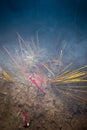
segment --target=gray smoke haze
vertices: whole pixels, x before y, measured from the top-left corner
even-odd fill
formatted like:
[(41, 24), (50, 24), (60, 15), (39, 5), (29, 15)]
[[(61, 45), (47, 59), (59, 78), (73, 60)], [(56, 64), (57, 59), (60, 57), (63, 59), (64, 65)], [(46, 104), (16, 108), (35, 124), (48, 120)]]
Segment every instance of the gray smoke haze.
[(69, 62), (73, 62), (79, 65), (82, 65), (87, 63), (87, 35), (87, 7), (86, 9), (87, 1), (85, 0), (57, 0), (8, 0), (1, 0), (0, 3), (0, 46), (6, 46), (10, 48), (14, 48), (10, 51), (12, 52), (18, 43), (17, 35), (16, 32), (18, 32), (22, 36), (25, 41), (29, 41), (33, 38), (36, 42), (36, 32), (39, 31), (39, 35), (40, 47), (48, 50), (48, 54), (57, 57), (60, 53), (61, 49), (63, 49), (63, 60), (66, 65)]

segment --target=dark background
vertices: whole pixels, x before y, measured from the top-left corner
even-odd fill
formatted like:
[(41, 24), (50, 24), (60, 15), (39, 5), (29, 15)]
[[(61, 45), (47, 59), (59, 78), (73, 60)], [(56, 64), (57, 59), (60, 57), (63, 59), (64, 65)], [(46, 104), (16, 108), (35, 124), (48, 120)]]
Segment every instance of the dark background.
[(76, 57), (76, 61), (78, 58), (79, 63), (87, 63), (86, 57), (87, 57), (87, 8), (87, 4), (86, 0), (1, 0), (0, 3), (0, 45), (4, 45), (6, 44), (11, 45), (16, 43), (17, 41), (17, 36), (16, 32), (20, 32), (19, 33), (24, 39), (25, 40), (29, 40), (34, 37), (35, 37), (37, 31), (39, 31), (39, 33), (40, 45), (50, 49), (52, 51), (53, 48), (58, 51), (62, 48), (63, 44), (68, 44), (65, 50), (64, 56), (65, 55), (67, 60), (67, 58), (71, 59), (71, 56), (74, 60)]

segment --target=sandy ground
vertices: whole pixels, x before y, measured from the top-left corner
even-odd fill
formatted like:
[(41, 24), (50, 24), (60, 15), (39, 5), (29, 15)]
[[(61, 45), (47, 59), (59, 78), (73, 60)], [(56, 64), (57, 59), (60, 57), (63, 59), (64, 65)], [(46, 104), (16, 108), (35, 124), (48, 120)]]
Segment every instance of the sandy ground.
[[(11, 83), (0, 81), (0, 130), (23, 130), (27, 129), (34, 130), (87, 130), (87, 104), (85, 103), (80, 102), (74, 99), (67, 95), (65, 95), (59, 91), (57, 90), (55, 86), (54, 87), (49, 85), (48, 86), (43, 89), (45, 89), (47, 93), (45, 95), (38, 91), (37, 88), (31, 86), (29, 87), (21, 85), (17, 83)], [(21, 111), (26, 111), (28, 119), (29, 119), (30, 123), (30, 127), (28, 128), (24, 128), (23, 125), (23, 117)]]

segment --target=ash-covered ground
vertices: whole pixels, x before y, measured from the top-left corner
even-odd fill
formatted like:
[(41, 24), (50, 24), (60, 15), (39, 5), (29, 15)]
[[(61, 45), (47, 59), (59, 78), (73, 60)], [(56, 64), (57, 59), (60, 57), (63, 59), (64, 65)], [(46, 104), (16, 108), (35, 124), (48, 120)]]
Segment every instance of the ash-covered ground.
[[(67, 94), (67, 95), (58, 90), (58, 86), (50, 85), (44, 86), (45, 91), (46, 89), (46, 94), (41, 93), (38, 89), (33, 86), (24, 86), (23, 84), (17, 83), (12, 83), (5, 81), (0, 81), (0, 129), (3, 130), (23, 130), (27, 129), (34, 130), (87, 130), (87, 103), (81, 102), (81, 101), (71, 97), (71, 96)], [(29, 118), (30, 127), (26, 128), (24, 128), (23, 118), (22, 111), (26, 111), (27, 115), (28, 120)], [(87, 99), (86, 94), (82, 93), (83, 98)], [(76, 93), (76, 95), (78, 94), (79, 96), (79, 93)]]

